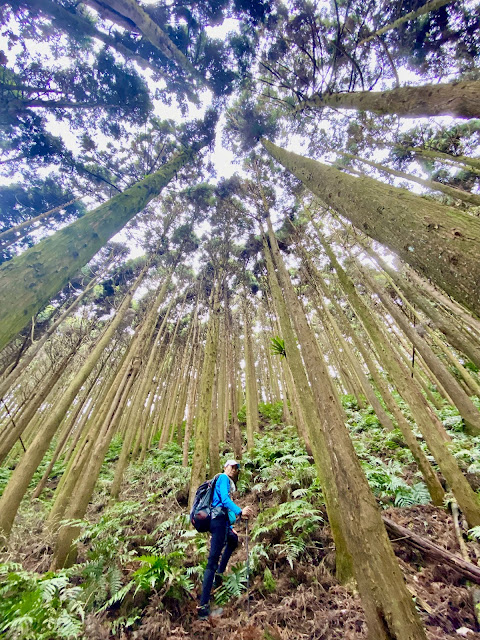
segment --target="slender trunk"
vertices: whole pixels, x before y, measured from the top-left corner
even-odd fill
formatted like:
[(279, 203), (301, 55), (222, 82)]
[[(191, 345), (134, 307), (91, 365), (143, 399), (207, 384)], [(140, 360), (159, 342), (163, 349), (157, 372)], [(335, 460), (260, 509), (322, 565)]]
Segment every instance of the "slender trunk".
[(244, 341), (245, 373), (246, 395), (246, 414), (247, 436), (247, 449), (252, 449), (254, 445), (254, 433), (258, 432), (258, 393), (252, 342), (252, 332), (250, 319), (246, 301), (244, 302)]
[(219, 448), (220, 443), (219, 434), (219, 419), (218, 394), (219, 370), (218, 372), (218, 365), (214, 374), (212, 396), (210, 415), (209, 432), (209, 476), (212, 477), (221, 471)]
[(383, 287), (362, 269), (363, 274), (372, 290), (377, 294), (387, 310), (398, 325), (420, 354), (428, 367), (441, 385), (448, 389), (448, 393), (453, 403), (457, 408), (472, 435), (480, 435), (480, 413), (454, 377), (445, 367), (426, 342), (411, 326), (406, 317), (388, 296)]
[(480, 206), (480, 196), (461, 189), (458, 189), (442, 183), (424, 179), (371, 161), (342, 151), (343, 155), (349, 158), (363, 163), (387, 174), (402, 178), (423, 186), (428, 189), (441, 192), (450, 197), (466, 202), (475, 206)]
[[(158, 196), (181, 168), (193, 158), (195, 149), (189, 148), (176, 154), (155, 173), (150, 175), (72, 223), (0, 267), (0, 349), (28, 324), (30, 318), (44, 306), (102, 247), (154, 198)], [(205, 141), (197, 145), (197, 150), (205, 145)]]
[[(192, 374), (189, 381), (189, 388), (187, 406), (187, 414), (183, 444), (182, 466), (187, 467), (188, 465), (188, 458), (191, 435), (192, 435), (194, 415), (195, 415), (196, 398), (199, 384), (201, 359), (200, 348), (196, 342), (193, 359)], [(199, 344), (200, 339), (198, 336), (197, 340)]]
[(69, 362), (75, 354), (79, 344), (78, 342), (71, 352), (66, 355), (45, 380), (39, 389), (35, 391), (33, 397), (19, 416), (15, 418), (14, 424), (14, 428), (10, 430), (7, 436), (3, 438), (0, 447), (0, 464), (4, 461), (9, 452), (28, 426), (34, 419), (39, 408), (44, 403), (64, 372)]
[(86, 0), (88, 4), (101, 11), (103, 6), (113, 9), (114, 12), (123, 16), (132, 22), (155, 48), (159, 50), (162, 55), (174, 62), (185, 72), (203, 84), (207, 83), (205, 79), (156, 22), (155, 23), (139, 4), (134, 0)]
[(369, 403), (374, 410), (382, 426), (388, 431), (392, 431), (394, 426), (390, 418), (383, 408), (375, 393), (373, 388), (363, 370), (360, 363), (355, 355), (352, 351), (349, 344), (344, 338), (333, 316), (324, 304), (322, 300), (318, 300), (322, 306), (323, 313), (326, 317), (324, 324), (332, 327), (337, 337), (341, 341), (352, 367), (356, 373), (359, 379), (366, 397)]
[(338, 276), (343, 289), (347, 295), (353, 309), (360, 319), (393, 377), (398, 391), (411, 408), (418, 427), (422, 433), (429, 448), (446, 480), (449, 484), (470, 526), (477, 526), (480, 522), (480, 507), (478, 499), (460, 470), (455, 459), (449, 450), (448, 443), (442, 435), (444, 428), (417, 387), (413, 385), (409, 373), (393, 356), (367, 307), (356, 291), (354, 285), (338, 262), (329, 246), (321, 240), (323, 246)]
[[(71, 501), (65, 515), (68, 520), (77, 520), (83, 518), (91, 498), (103, 462), (114, 433), (120, 414), (120, 410), (128, 397), (128, 393), (135, 379), (140, 363), (140, 358), (134, 358), (121, 380), (118, 378), (118, 385), (113, 385), (116, 391), (112, 404), (103, 424), (95, 447), (89, 459), (78, 485), (72, 495)], [(79, 532), (79, 528), (71, 525), (61, 527), (56, 543), (56, 547), (51, 569), (55, 570), (64, 566), (70, 566), (76, 557), (76, 550), (72, 548), (73, 541)]]
[(381, 115), (395, 115), (407, 117), (424, 117), (446, 115), (467, 119), (480, 117), (480, 81), (461, 81), (445, 84), (400, 87), (380, 92), (367, 91), (344, 93), (336, 93), (323, 95), (317, 94), (301, 102), (296, 110), (301, 111), (307, 107), (320, 110), (326, 106), (338, 109), (352, 109), (371, 112)]
[(408, 13), (389, 24), (379, 29), (359, 43), (359, 46), (364, 44), (392, 30), (396, 29), (407, 21), (412, 21), (423, 15), (437, 10), (453, 1), (454, 0), (429, 0), (417, 9)]
[[(443, 505), (445, 495), (441, 484), (426, 455), (420, 445), (408, 422), (390, 391), (386, 382), (380, 374), (368, 351), (365, 341), (359, 338), (346, 319), (343, 311), (332, 293), (327, 291), (326, 296), (331, 300), (336, 312), (336, 316), (346, 334), (350, 336), (365, 362), (371, 375), (385, 402), (388, 409), (394, 417), (406, 443), (410, 450), (421, 472), (433, 502), (438, 506)], [(323, 282), (319, 280), (323, 289)]]
[(67, 388), (60, 401), (53, 410), (42, 429), (34, 439), (12, 475), (8, 484), (0, 500), (0, 531), (4, 536), (8, 537), (21, 501), (35, 472), (42, 460), (58, 428), (75, 397), (89, 376), (123, 319), (125, 314), (129, 308), (134, 292), (143, 279), (146, 269), (144, 269), (124, 299), (112, 321), (97, 343), (95, 347)]
[(56, 446), (55, 450), (49, 463), (41, 479), (32, 495), (32, 500), (38, 498), (41, 494), (48, 480), (49, 476), (67, 441), (78, 417), (84, 408), (87, 401), (94, 386), (98, 380), (102, 370), (108, 360), (105, 359), (89, 386), (82, 401), (78, 403), (78, 406), (73, 415), (68, 429), (64, 429), (64, 432)]
[(234, 454), (236, 460), (241, 460), (242, 456), (242, 436), (238, 419), (238, 413), (239, 409), (237, 389), (238, 381), (239, 341), (238, 337), (239, 333), (236, 329), (236, 323), (233, 317), (228, 302), (226, 298), (225, 309), (227, 323), (227, 334), (233, 338), (228, 342), (229, 350), (228, 359), (229, 365), (228, 370), (231, 414), (231, 423), (230, 428)]
[[(263, 242), (263, 248), (267, 266), (267, 272), (270, 290), (277, 314), (285, 346), (286, 360), (291, 373), (295, 389), (292, 397), (297, 395), (305, 426), (311, 446), (317, 472), (325, 497), (328, 518), (336, 551), (336, 573), (338, 581), (345, 583), (351, 579), (353, 570), (351, 556), (343, 532), (340, 513), (340, 498), (338, 494), (330, 458), (328, 454), (325, 436), (321, 427), (321, 420), (319, 407), (310, 387), (305, 369), (279, 282), (274, 269), (273, 260), (268, 242), (264, 235)], [(295, 311), (290, 309), (291, 315)]]
[(424, 158), (436, 160), (444, 161), (450, 164), (460, 164), (465, 168), (476, 172), (480, 171), (480, 158), (472, 158), (462, 155), (458, 156), (454, 156), (432, 149), (426, 149), (411, 147), (406, 149), (406, 151), (412, 152), (417, 156)]
[(22, 238), (28, 233), (27, 228), (42, 220), (51, 216), (77, 201), (81, 199), (77, 197), (63, 204), (41, 214), (27, 220), (0, 233), (0, 244), (3, 250), (13, 244)]
[(32, 344), (23, 357), (18, 362), (14, 368), (10, 370), (6, 378), (0, 384), (0, 397), (4, 397), (5, 393), (10, 389), (48, 340), (54, 333), (59, 326), (70, 316), (80, 303), (93, 288), (100, 278), (96, 277), (92, 279), (84, 290), (64, 312), (60, 316), (45, 333), (39, 340)]
[(411, 285), (401, 272), (392, 268), (370, 247), (362, 245), (370, 257), (376, 261), (379, 265), (388, 275), (397, 287), (402, 291), (409, 302), (421, 309), (432, 322), (434, 328), (443, 333), (449, 343), (456, 349), (467, 356), (479, 369), (480, 367), (480, 347), (472, 341), (467, 339), (458, 329), (454, 321), (451, 320), (446, 313), (442, 313), (438, 306), (433, 303), (428, 297), (424, 295), (423, 289), (420, 289)]
[(200, 382), (199, 397), (195, 429), (195, 445), (193, 455), (189, 494), (189, 506), (192, 504), (197, 488), (205, 479), (206, 475), (207, 457), (209, 437), (209, 422), (213, 391), (213, 382), (218, 344), (218, 328), (220, 309), (220, 294), (221, 280), (218, 274), (211, 297), (210, 312), (208, 324), (204, 358)]

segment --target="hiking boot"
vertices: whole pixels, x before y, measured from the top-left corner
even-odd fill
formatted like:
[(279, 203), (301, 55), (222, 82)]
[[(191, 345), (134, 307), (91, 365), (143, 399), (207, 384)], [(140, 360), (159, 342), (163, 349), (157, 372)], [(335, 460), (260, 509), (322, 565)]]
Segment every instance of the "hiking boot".
[(208, 620), (210, 617), (215, 618), (220, 617), (223, 613), (223, 608), (219, 607), (214, 609), (210, 611), (210, 607), (207, 605), (197, 607), (197, 616), (199, 620)]
[(210, 609), (208, 605), (205, 605), (197, 607), (197, 616), (199, 620), (206, 620), (209, 618), (210, 614)]

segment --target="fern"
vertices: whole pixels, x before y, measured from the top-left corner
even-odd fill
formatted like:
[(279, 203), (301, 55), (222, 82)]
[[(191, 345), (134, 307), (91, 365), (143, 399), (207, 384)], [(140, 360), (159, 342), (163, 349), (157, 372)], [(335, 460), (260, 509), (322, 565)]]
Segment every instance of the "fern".
[(271, 352), (273, 355), (277, 355), (281, 357), (286, 357), (286, 353), (284, 340), (281, 337), (277, 336), (271, 339)]
[(70, 582), (71, 571), (62, 571), (56, 574), (49, 572), (42, 576), (22, 569), (18, 564), (0, 564), (0, 634), (10, 638), (35, 638), (35, 640), (49, 640), (77, 638), (82, 635), (84, 618), (83, 590), (77, 586), (72, 586)]
[(233, 598), (239, 597), (247, 589), (247, 570), (243, 563), (241, 563), (234, 566), (229, 574), (225, 577), (221, 586), (215, 593), (214, 599), (216, 604), (221, 605), (225, 604)]
[(301, 556), (302, 556), (306, 549), (306, 542), (302, 536), (296, 536), (289, 532), (285, 532), (285, 542), (280, 544), (275, 545), (281, 555), (284, 555), (291, 568), (293, 569), (293, 562)]

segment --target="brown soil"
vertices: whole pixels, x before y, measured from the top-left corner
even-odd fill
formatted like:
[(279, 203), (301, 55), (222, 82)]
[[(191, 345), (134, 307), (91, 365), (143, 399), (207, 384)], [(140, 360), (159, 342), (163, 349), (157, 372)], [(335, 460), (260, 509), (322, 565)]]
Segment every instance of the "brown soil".
[[(294, 570), (278, 555), (270, 567), (276, 583), (276, 591), (272, 594), (265, 593), (262, 576), (256, 576), (251, 584), (249, 602), (246, 595), (225, 607), (222, 617), (201, 622), (196, 619), (196, 602), (193, 598), (188, 604), (166, 603), (153, 596), (144, 610), (141, 623), (134, 631), (122, 632), (119, 637), (123, 640), (150, 640), (175, 639), (216, 640), (228, 639), (247, 640), (361, 640), (367, 637), (364, 615), (359, 597), (351, 589), (340, 586), (332, 575), (334, 556), (328, 529), (323, 527), (315, 538), (308, 561), (298, 562)], [(409, 587), (416, 598), (417, 607), (425, 625), (429, 640), (468, 638), (480, 638), (472, 598), (475, 587), (468, 586), (460, 575), (448, 567), (441, 566), (399, 541), (393, 545)], [(391, 509), (386, 512), (389, 518), (455, 553), (460, 554), (451, 516), (442, 509), (430, 506), (417, 506), (406, 509)], [(103, 640), (111, 637), (99, 618), (88, 619), (86, 637), (90, 640)], [(245, 547), (240, 547), (232, 559), (232, 563), (245, 559)], [(468, 543), (472, 561), (476, 562), (479, 545)]]

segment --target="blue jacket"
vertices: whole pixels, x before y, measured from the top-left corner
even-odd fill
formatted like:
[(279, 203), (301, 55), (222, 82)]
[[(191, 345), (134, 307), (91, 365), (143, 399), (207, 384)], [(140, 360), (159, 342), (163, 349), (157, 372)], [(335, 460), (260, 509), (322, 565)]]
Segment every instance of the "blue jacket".
[(215, 487), (214, 494), (212, 500), (212, 516), (216, 513), (215, 507), (219, 507), (227, 510), (230, 525), (234, 523), (237, 515), (241, 514), (242, 509), (237, 505), (233, 501), (230, 497), (231, 481), (229, 477), (224, 473), (223, 473), (218, 476)]

